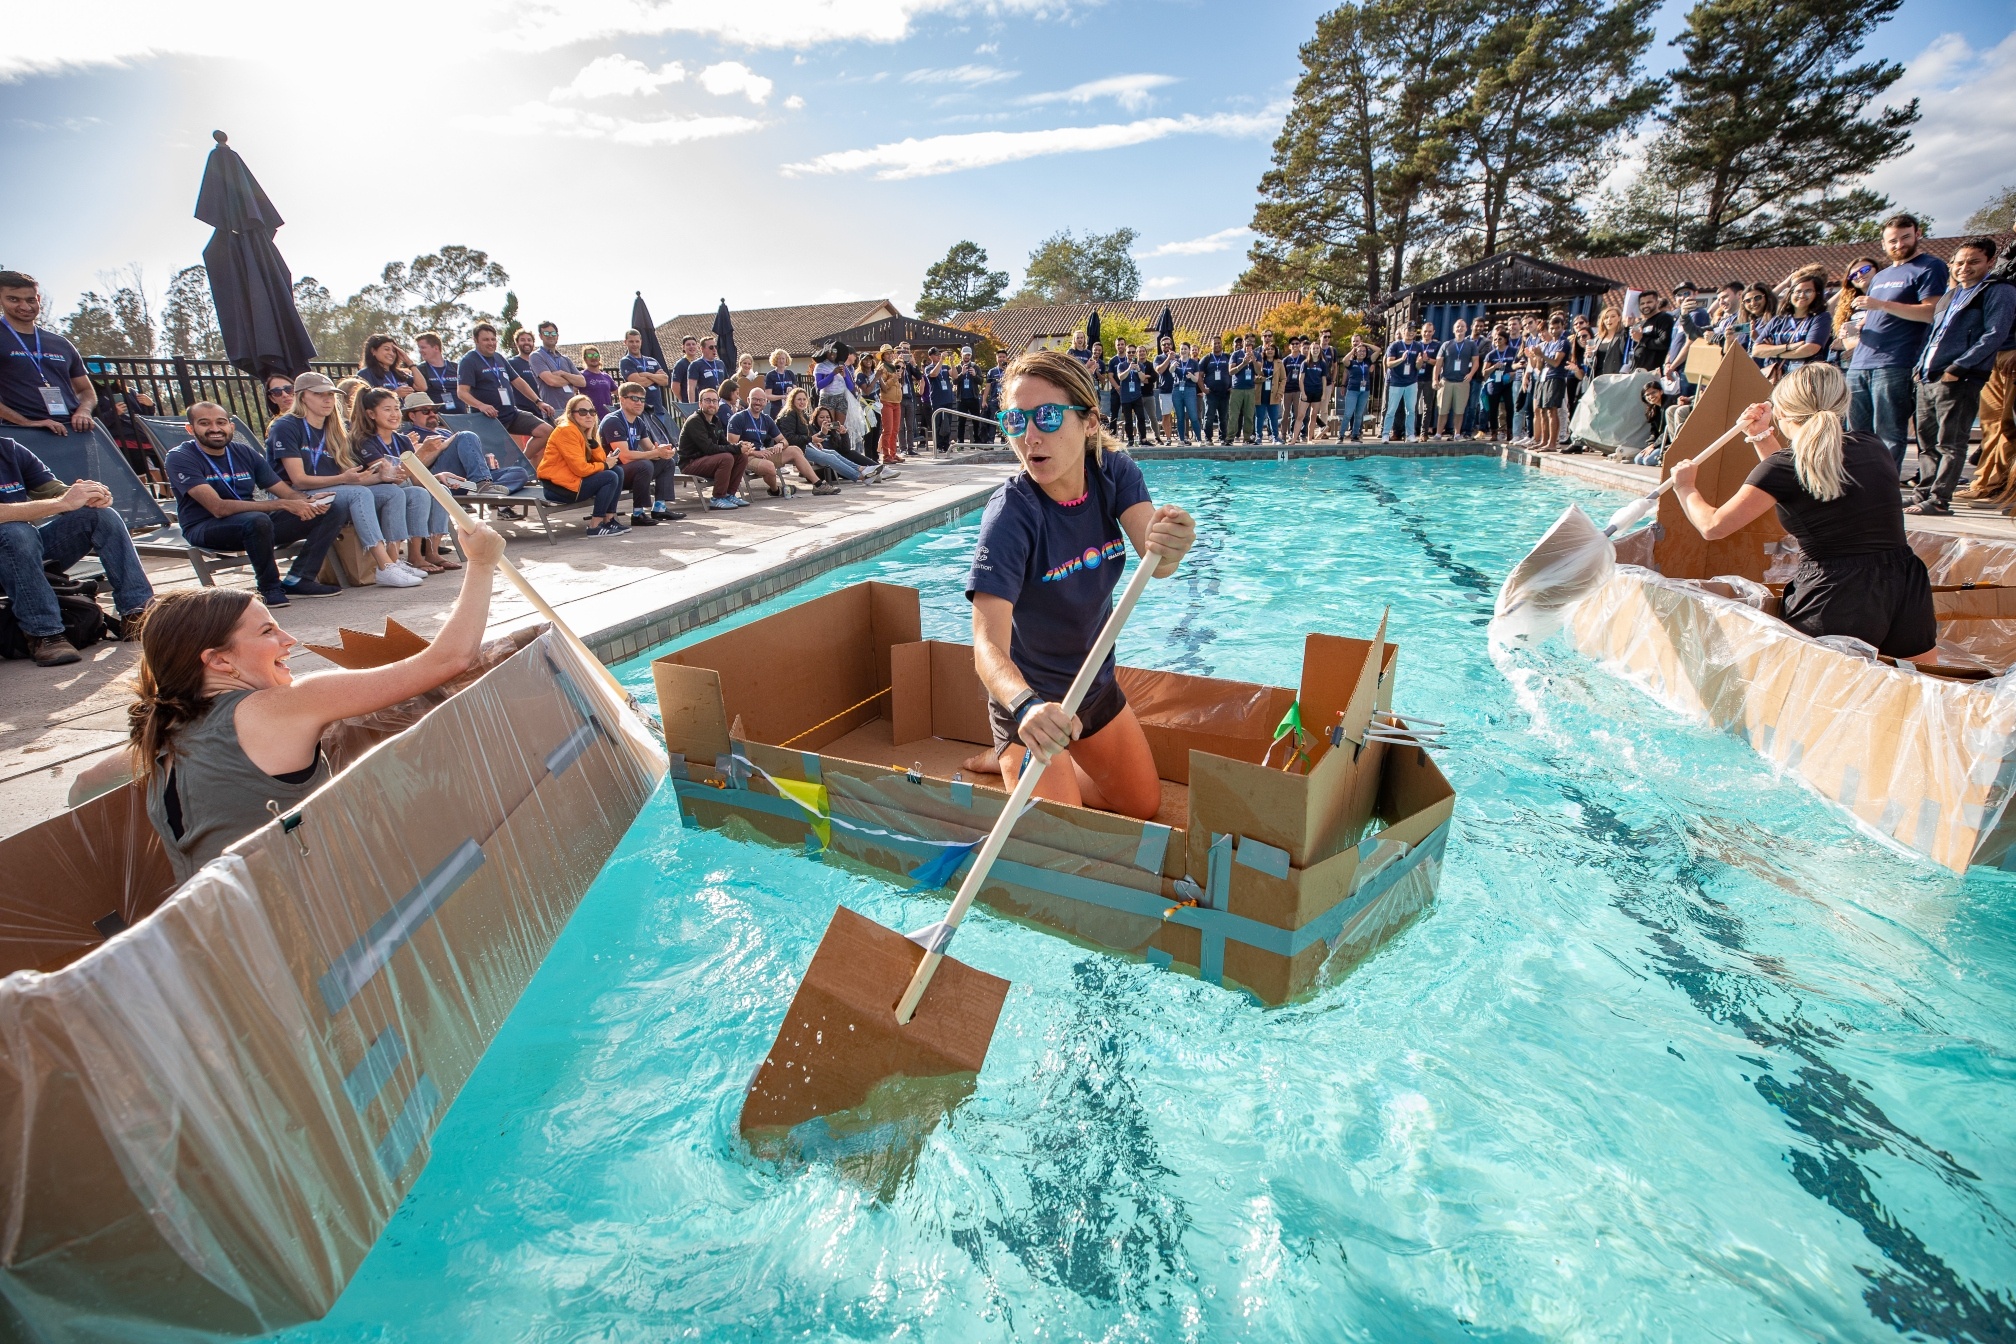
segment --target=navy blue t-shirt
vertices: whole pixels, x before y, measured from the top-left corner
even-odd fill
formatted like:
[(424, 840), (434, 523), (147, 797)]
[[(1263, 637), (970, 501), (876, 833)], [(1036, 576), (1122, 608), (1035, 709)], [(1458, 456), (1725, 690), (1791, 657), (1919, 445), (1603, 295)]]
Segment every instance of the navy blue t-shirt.
[(764, 376), (764, 387), (781, 406), (790, 392), (798, 386), (795, 374), (788, 367), (784, 369), (772, 369)]
[(447, 413), (457, 413), (463, 410), (454, 390), (461, 373), (455, 364), (445, 363), (439, 369), (423, 361), (418, 367), (426, 385), (425, 389), (431, 399), (443, 405)]
[(927, 373), (931, 404), (935, 407), (952, 407), (955, 401), (953, 375), (949, 365), (941, 363)]
[(56, 479), (36, 455), (19, 441), (9, 437), (0, 437), (0, 503), (17, 504), (28, 502), (30, 490)]
[(977, 366), (962, 364), (955, 378), (955, 387), (959, 401), (971, 401), (979, 399), (980, 375)]
[[(1118, 519), (1127, 509), (1150, 498), (1139, 467), (1128, 454), (1108, 451), (1099, 464), (1087, 460), (1087, 496), (1069, 508), (1051, 499), (1024, 472), (1001, 484), (988, 501), (966, 586), (967, 597), (986, 592), (1015, 604), (1010, 656), (1031, 687), (1048, 701), (1062, 701), (1107, 617), (1131, 548)], [(1087, 700), (1113, 679), (1114, 657), (1109, 652)]]
[[(1854, 370), (1911, 366), (1916, 362), (1931, 328), (1929, 322), (1917, 322), (1885, 312), (1870, 310), (1864, 320), (1850, 366)], [(1941, 297), (1948, 289), (1949, 273), (1945, 262), (1929, 254), (1922, 253), (1902, 263), (1879, 271), (1869, 280), (1869, 298), (1914, 305)]]
[(599, 436), (602, 443), (613, 454), (618, 447), (624, 447), (633, 452), (642, 452), (642, 442), (649, 437), (649, 432), (641, 418), (634, 420), (627, 419), (621, 410), (616, 410), (604, 417), (599, 423)]
[(1542, 362), (1542, 380), (1548, 382), (1558, 382), (1568, 377), (1565, 366), (1568, 346), (1566, 339), (1550, 339), (1541, 344)]
[(1395, 387), (1413, 386), (1420, 378), (1419, 366), (1424, 352), (1421, 342), (1395, 341), (1388, 346), (1386, 354), (1387, 359), (1402, 359), (1401, 363), (1389, 366), (1386, 371), (1388, 385)]
[(1469, 379), (1477, 351), (1477, 344), (1474, 340), (1465, 339), (1446, 342), (1442, 347), (1444, 381), (1457, 382)]
[(1142, 392), (1140, 368), (1136, 363), (1123, 357), (1114, 359), (1109, 366), (1109, 371), (1117, 386), (1122, 405), (1139, 403)]
[(770, 447), (781, 437), (774, 421), (769, 415), (754, 416), (747, 410), (736, 411), (729, 421), (725, 432), (744, 441), (753, 441), (760, 447)]
[(1320, 398), (1329, 370), (1324, 360), (1319, 357), (1306, 358), (1301, 367), (1301, 389), (1305, 399), (1314, 400)]
[(1514, 367), (1519, 357), (1517, 350), (1508, 345), (1504, 347), (1493, 347), (1485, 350), (1480, 358), (1487, 381), (1500, 386), (1510, 384)]
[(287, 480), (283, 462), (289, 457), (301, 459), (305, 475), (320, 477), (339, 475), (344, 469), (326, 443), (327, 420), (322, 430), (313, 429), (300, 414), (290, 413), (276, 419), (269, 429), (267, 441), (267, 456), (276, 474)]
[(1218, 352), (1213, 352), (1202, 357), (1200, 363), (1206, 390), (1211, 393), (1229, 393), (1231, 386), (1229, 370), (1230, 355)]
[(45, 385), (57, 388), (67, 412), (75, 412), (79, 402), (70, 380), (87, 374), (76, 348), (62, 335), (37, 327), (32, 334), (24, 336), (4, 321), (0, 325), (0, 386), (0, 402), (24, 418), (39, 421), (51, 418), (41, 390)]
[[(618, 370), (622, 381), (631, 380), (632, 375), (640, 373), (654, 374), (666, 371), (659, 361), (647, 355), (626, 355), (619, 360)], [(664, 400), (664, 389), (652, 382), (646, 385), (646, 407), (650, 412), (663, 415), (665, 409)]]
[(186, 535), (189, 528), (218, 516), (190, 497), (189, 491), (200, 485), (211, 484), (220, 498), (253, 501), (259, 489), (270, 489), (280, 481), (270, 464), (261, 456), (233, 440), (221, 456), (212, 457), (192, 438), (169, 452), (164, 464), (176, 501), (178, 523)]
[(373, 435), (362, 435), (354, 447), (354, 456), (360, 466), (368, 466), (382, 459), (390, 458), (396, 462), (406, 446), (395, 433), (389, 443)]
[(694, 358), (688, 366), (687, 378), (693, 385), (693, 395), (696, 400), (700, 392), (709, 388), (718, 388), (726, 377), (726, 366), (720, 359), (710, 359), (703, 356)]
[(986, 391), (985, 396), (985, 405), (996, 409), (1000, 408), (1005, 366), (998, 365), (987, 370), (985, 376)]
[(1369, 390), (1373, 363), (1370, 357), (1349, 359), (1346, 364), (1344, 387), (1347, 392), (1365, 390)]
[(501, 355), (486, 356), (479, 351), (472, 351), (463, 356), (457, 367), (457, 383), (470, 387), (473, 398), (497, 409), (530, 409), (522, 405), (523, 396), (509, 385), (515, 375), (511, 364)]
[(1172, 377), (1170, 381), (1173, 385), (1170, 390), (1175, 391), (1183, 387), (1192, 385), (1193, 377), (1199, 366), (1198, 360), (1179, 357), (1172, 360), (1170, 366)]
[(1254, 388), (1258, 363), (1257, 356), (1248, 355), (1244, 363), (1232, 371), (1232, 387), (1236, 390), (1248, 390)]

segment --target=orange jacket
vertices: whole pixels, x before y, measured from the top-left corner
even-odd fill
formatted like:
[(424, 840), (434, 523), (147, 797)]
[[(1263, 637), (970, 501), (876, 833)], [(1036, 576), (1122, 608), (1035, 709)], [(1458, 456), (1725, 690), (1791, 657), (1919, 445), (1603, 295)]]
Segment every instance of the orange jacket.
[(607, 451), (599, 446), (590, 446), (581, 430), (572, 424), (563, 424), (553, 430), (546, 442), (537, 474), (540, 480), (579, 493), (582, 479), (605, 469), (608, 464)]

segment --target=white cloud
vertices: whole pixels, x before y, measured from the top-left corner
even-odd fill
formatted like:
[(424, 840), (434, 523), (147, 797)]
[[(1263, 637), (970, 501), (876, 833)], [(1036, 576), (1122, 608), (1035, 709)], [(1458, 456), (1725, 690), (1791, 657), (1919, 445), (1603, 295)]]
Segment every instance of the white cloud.
[(983, 65), (963, 64), (955, 67), (915, 69), (902, 76), (902, 82), (908, 84), (957, 84), (978, 87), (1015, 79), (1018, 72)]
[(1200, 255), (1228, 251), (1236, 244), (1251, 236), (1253, 231), (1245, 226), (1236, 226), (1194, 239), (1165, 243), (1137, 255), (1146, 258), (1181, 255)]
[[(636, 37), (676, 33), (710, 37), (724, 44), (751, 48), (805, 50), (824, 44), (856, 42), (893, 43), (911, 36), (915, 19), (930, 12), (967, 9), (968, 0), (766, 0), (760, 5), (721, 4), (718, 0), (602, 0), (590, 7), (564, 0), (526, 0), (514, 10), (518, 38), (534, 49), (610, 36)], [(1032, 12), (1054, 7), (1055, 0), (991, 0), (994, 10)]]
[(682, 82), (686, 77), (686, 71), (678, 61), (668, 62), (655, 71), (643, 62), (618, 54), (598, 57), (583, 67), (569, 84), (553, 89), (552, 97), (563, 99), (590, 99), (651, 93), (668, 84)]
[(1152, 90), (1177, 82), (1174, 76), (1155, 74), (1130, 74), (1106, 77), (1080, 84), (1068, 89), (1034, 94), (1019, 100), (1024, 103), (1034, 105), (1058, 103), (1087, 104), (1099, 99), (1110, 98), (1128, 111), (1140, 111), (1152, 102)]
[(1177, 287), (1187, 284), (1187, 276), (1154, 276), (1143, 279), (1144, 291), (1149, 290), (1160, 292), (1146, 297), (1161, 297), (1176, 292)]
[(996, 55), (999, 51), (999, 43), (989, 42), (982, 44), (975, 48), (975, 55)]
[(1913, 128), (1913, 147), (1900, 158), (1878, 167), (1870, 176), (1869, 185), (1891, 196), (1901, 208), (1932, 215), (1936, 234), (1949, 235), (1963, 231), (1965, 219), (1999, 188), (2016, 181), (2016, 33), (1984, 51), (1977, 51), (1959, 34), (1944, 34), (1907, 63), (1905, 74), (1882, 100), (1896, 106), (1915, 96), (1921, 100), (1922, 121)]
[(793, 110), (802, 109), (805, 105), (804, 99), (798, 95), (791, 95), (785, 99), (783, 105), (786, 109)]
[(637, 146), (667, 146), (760, 130), (763, 122), (742, 116), (698, 116), (637, 119), (590, 112), (576, 107), (534, 102), (519, 107), (502, 119), (484, 118), (480, 124), (487, 131), (504, 130), (519, 134), (548, 134)]
[(708, 92), (722, 97), (742, 93), (751, 103), (760, 104), (767, 100), (774, 87), (774, 81), (756, 73), (739, 61), (727, 61), (708, 66), (699, 72), (698, 81)]
[(784, 175), (847, 173), (873, 169), (880, 180), (906, 179), (954, 172), (1055, 154), (1099, 151), (1146, 143), (1179, 134), (1261, 135), (1278, 128), (1280, 112), (1149, 118), (1128, 123), (1019, 132), (992, 131), (909, 139), (868, 148), (827, 153), (805, 163), (784, 165)]

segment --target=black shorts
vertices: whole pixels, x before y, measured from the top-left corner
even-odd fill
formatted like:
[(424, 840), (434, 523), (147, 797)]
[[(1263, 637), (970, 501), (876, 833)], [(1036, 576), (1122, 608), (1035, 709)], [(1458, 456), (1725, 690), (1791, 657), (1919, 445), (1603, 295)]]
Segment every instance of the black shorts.
[(509, 433), (515, 435), (529, 436), (535, 433), (537, 428), (548, 423), (540, 417), (526, 410), (514, 408), (510, 410), (500, 410), (497, 415), (497, 423)]
[[(1108, 677), (1104, 682), (1094, 684), (1077, 714), (1081, 725), (1079, 740), (1090, 739), (1113, 721), (1126, 706), (1127, 701), (1115, 678)], [(988, 703), (994, 750), (998, 753), (1012, 743), (1020, 743), (1015, 731), (1015, 717), (1004, 707), (990, 697)]]
[(1804, 557), (1784, 589), (1780, 615), (1787, 624), (1810, 636), (1848, 635), (1865, 641), (1890, 658), (1909, 658), (1929, 651), (1936, 646), (1937, 625), (1929, 577), (1922, 561), (1908, 546), (1872, 554), (1843, 557), (1823, 562)]
[(1565, 394), (1565, 380), (1547, 380), (1543, 379), (1540, 386), (1536, 405), (1538, 409), (1558, 409), (1563, 406)]

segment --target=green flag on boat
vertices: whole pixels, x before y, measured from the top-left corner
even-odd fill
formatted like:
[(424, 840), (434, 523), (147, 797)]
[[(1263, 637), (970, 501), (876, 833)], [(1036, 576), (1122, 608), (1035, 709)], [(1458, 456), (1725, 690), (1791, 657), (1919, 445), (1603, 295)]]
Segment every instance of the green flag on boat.
[(1305, 732), (1298, 700), (1292, 703), (1275, 730), (1272, 740), (1276, 742), (1292, 731), (1298, 735), (1297, 741), (1299, 745), (1300, 735)]

